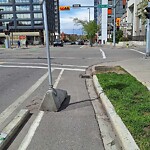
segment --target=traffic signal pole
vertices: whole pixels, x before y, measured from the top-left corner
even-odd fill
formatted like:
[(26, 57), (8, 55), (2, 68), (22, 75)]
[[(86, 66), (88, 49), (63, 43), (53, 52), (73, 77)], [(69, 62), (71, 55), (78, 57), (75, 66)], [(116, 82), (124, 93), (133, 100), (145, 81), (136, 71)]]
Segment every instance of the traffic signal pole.
[[(146, 56), (150, 56), (150, 19), (148, 16), (147, 21), (147, 29), (146, 42)], [(148, 7), (150, 7), (150, 0), (148, 2)], [(149, 11), (148, 13), (150, 13)]]
[(114, 14), (113, 12), (114, 16), (114, 20), (113, 31), (113, 45), (115, 48), (116, 44), (116, 0), (114, 0), (113, 6), (113, 10)]

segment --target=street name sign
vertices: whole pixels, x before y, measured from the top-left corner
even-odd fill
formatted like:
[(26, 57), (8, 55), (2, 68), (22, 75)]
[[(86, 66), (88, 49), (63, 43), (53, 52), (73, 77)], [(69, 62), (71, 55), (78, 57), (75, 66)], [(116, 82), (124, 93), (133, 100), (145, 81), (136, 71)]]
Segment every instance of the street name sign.
[(109, 7), (108, 4), (100, 4), (99, 3), (98, 8), (108, 8)]

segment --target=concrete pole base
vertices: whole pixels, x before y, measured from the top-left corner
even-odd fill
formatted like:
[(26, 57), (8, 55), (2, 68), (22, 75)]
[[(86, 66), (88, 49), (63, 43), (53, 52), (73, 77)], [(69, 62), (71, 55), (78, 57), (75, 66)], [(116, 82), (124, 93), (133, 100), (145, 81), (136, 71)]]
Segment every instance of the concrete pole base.
[(67, 91), (59, 89), (49, 89), (46, 93), (44, 97), (40, 106), (40, 110), (44, 111), (48, 111), (53, 112), (51, 111), (55, 112), (58, 111), (61, 106), (62, 102), (64, 101), (67, 96)]

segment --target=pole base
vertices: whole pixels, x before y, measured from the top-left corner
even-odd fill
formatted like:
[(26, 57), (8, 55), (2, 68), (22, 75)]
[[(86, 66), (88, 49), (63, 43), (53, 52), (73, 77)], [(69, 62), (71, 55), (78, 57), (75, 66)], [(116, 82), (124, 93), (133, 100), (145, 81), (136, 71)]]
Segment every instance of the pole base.
[(59, 89), (49, 89), (46, 93), (44, 97), (40, 106), (40, 110), (44, 111), (48, 111), (53, 112), (51, 111), (55, 112), (58, 111), (61, 106), (62, 102), (64, 101), (67, 96), (67, 91)]

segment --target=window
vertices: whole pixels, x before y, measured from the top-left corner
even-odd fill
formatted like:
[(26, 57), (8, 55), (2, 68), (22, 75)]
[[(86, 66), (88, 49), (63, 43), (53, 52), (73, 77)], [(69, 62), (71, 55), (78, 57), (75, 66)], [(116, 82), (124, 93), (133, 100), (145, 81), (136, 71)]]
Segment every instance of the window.
[(16, 11), (29, 11), (30, 10), (30, 6), (16, 6)]
[(30, 14), (17, 14), (17, 18), (20, 19), (29, 19), (30, 18)]
[(12, 6), (0, 6), (0, 11), (12, 11), (13, 10)]
[(15, 0), (16, 3), (29, 3), (29, 0)]
[(41, 6), (39, 5), (33, 5), (33, 10), (41, 10)]
[(33, 0), (34, 3), (39, 3), (39, 0)]
[(37, 26), (38, 26), (41, 25), (39, 26), (43, 25), (43, 22), (42, 21), (34, 21), (34, 25)]
[(13, 14), (4, 14), (0, 16), (1, 19), (9, 19), (13, 18)]
[(31, 21), (18, 21), (17, 24), (19, 26), (31, 26)]
[(42, 18), (42, 13), (34, 13), (34, 18)]

